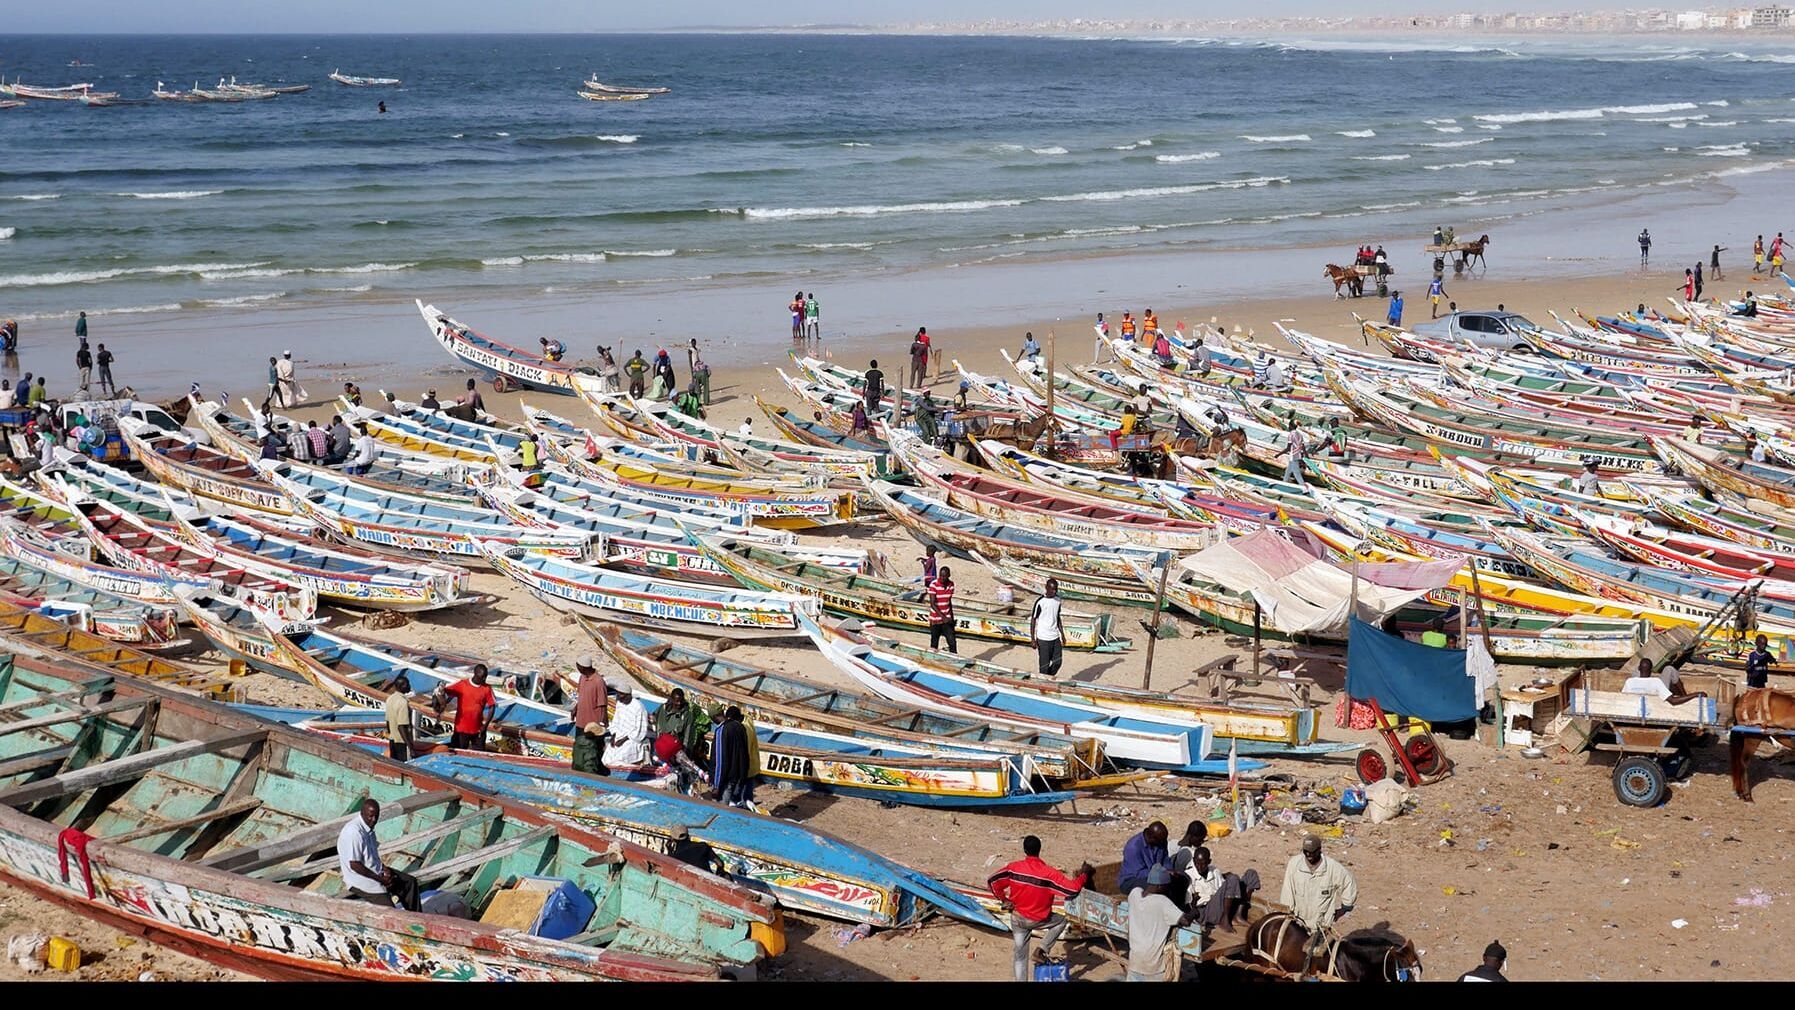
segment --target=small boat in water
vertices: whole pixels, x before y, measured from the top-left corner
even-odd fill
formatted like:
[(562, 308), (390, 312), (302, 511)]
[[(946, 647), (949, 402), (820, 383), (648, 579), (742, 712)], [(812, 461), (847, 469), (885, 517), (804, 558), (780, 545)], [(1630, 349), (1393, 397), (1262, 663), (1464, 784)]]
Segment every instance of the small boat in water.
[(595, 75), (583, 82), (583, 88), (588, 91), (605, 94), (626, 95), (637, 95), (648, 96), (669, 93), (671, 89), (666, 87), (634, 87), (610, 85), (599, 82)]
[(394, 78), (366, 77), (342, 74), (339, 69), (333, 71), (328, 78), (342, 85), (354, 87), (372, 87), (397, 86), (401, 84), (401, 80)]
[(614, 102), (623, 102), (644, 100), (651, 96), (646, 94), (614, 94), (585, 91), (577, 91), (578, 96), (589, 101)]

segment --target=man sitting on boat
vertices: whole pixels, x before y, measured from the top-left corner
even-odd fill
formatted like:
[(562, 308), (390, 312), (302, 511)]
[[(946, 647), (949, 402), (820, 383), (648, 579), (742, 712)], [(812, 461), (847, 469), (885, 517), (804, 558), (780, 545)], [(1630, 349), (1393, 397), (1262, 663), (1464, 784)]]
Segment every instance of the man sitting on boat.
[(542, 357), (548, 361), (555, 362), (562, 360), (565, 354), (565, 345), (560, 341), (544, 337), (539, 339)]
[(396, 898), (401, 908), (415, 913), (421, 907), (418, 880), (409, 874), (389, 868), (382, 862), (374, 829), (380, 818), (380, 804), (372, 798), (364, 798), (357, 815), (348, 819), (339, 834), (337, 846), (340, 872), (345, 888), (344, 897), (392, 907)]

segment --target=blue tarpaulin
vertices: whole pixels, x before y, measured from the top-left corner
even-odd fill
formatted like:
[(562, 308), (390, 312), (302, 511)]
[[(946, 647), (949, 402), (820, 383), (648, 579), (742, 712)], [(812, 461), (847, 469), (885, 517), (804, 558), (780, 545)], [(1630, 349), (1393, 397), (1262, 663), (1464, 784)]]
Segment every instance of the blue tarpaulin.
[(1452, 722), (1476, 718), (1478, 710), (1472, 679), (1466, 675), (1466, 651), (1429, 647), (1387, 633), (1354, 617), (1349, 627), (1346, 687), (1351, 698), (1376, 700), (1384, 710), (1434, 722)]

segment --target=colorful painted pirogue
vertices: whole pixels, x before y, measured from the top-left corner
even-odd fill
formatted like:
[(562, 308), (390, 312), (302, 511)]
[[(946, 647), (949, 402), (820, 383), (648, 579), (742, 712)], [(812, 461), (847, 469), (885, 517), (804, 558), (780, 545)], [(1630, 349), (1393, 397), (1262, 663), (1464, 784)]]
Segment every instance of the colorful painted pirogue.
[(417, 301), (416, 305), (436, 342), (452, 356), (470, 365), (493, 381), (496, 390), (521, 387), (539, 391), (572, 395), (576, 394), (576, 381), (598, 381), (589, 368), (582, 374), (563, 362), (551, 361), (536, 354), (486, 337), (460, 324), (433, 306)]
[[(752, 974), (759, 959), (784, 948), (782, 918), (771, 898), (621, 839), (555, 821), (527, 807), (323, 738), (280, 727), (168, 689), (130, 679), (67, 674), (35, 661), (0, 657), (0, 704), (19, 718), (0, 739), (0, 877), (77, 914), (190, 951), (214, 963), (272, 979), (689, 980)], [(477, 917), (518, 887), (559, 889), (566, 911), (539, 927), (515, 928), (348, 901), (333, 843), (366, 798), (380, 802), (383, 861), (416, 877), (422, 886), (458, 895)], [(79, 856), (59, 870), (58, 840), (73, 831)]]
[[(893, 627), (920, 630), (929, 627), (928, 608), (922, 589), (817, 564), (750, 541), (717, 537), (699, 537), (705, 555), (745, 587), (814, 597), (831, 613), (867, 619)], [(1032, 642), (1029, 626), (1031, 607), (1015, 604), (989, 605), (973, 600), (956, 601), (954, 621), (957, 634), (975, 638), (1022, 643)], [(1130, 643), (1113, 635), (1111, 616), (1065, 611), (1062, 615), (1065, 648), (1119, 651)]]

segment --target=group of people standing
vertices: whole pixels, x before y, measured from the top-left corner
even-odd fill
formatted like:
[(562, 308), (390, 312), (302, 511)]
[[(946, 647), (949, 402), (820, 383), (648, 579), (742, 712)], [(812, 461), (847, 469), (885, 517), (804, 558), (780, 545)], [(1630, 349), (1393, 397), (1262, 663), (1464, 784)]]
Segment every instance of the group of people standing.
[(821, 343), (820, 330), (820, 305), (814, 292), (808, 294), (799, 290), (787, 305), (791, 320), (793, 345), (801, 344), (820, 348)]

